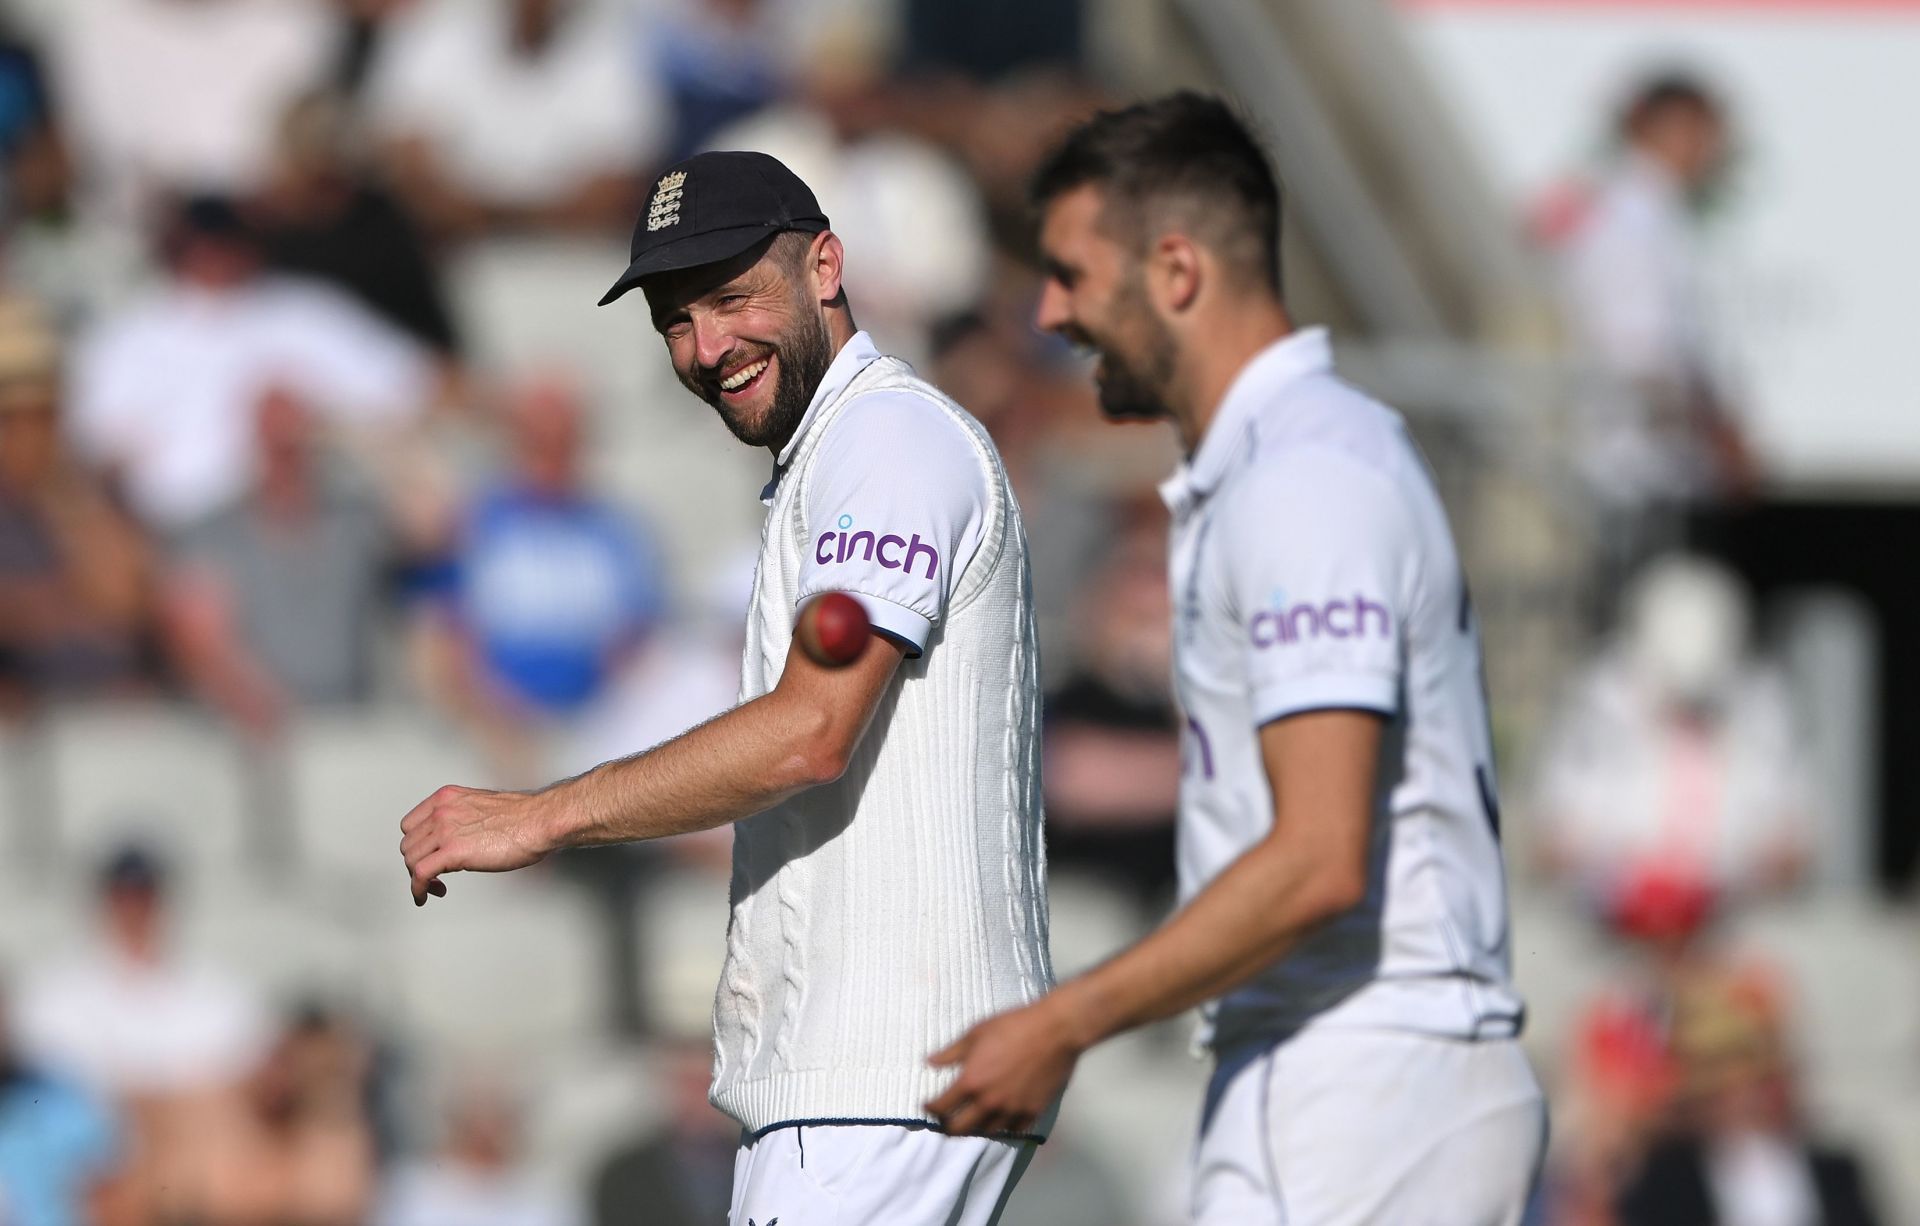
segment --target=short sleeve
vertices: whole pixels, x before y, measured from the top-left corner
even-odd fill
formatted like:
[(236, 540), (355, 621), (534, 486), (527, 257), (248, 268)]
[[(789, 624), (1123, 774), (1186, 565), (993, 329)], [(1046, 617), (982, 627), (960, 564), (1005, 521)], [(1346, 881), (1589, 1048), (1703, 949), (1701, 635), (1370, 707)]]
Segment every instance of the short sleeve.
[(860, 600), (875, 628), (905, 643), (917, 656), (946, 613), (957, 581), (983, 540), (989, 505), (988, 472), (968, 431), (933, 403), (912, 394), (875, 393), (858, 398), (830, 422), (809, 471), (804, 497), (808, 538), (804, 545), (799, 593), (801, 601), (827, 590), (847, 592)]
[(1392, 715), (1399, 707), (1408, 571), (1413, 548), (1405, 507), (1386, 477), (1338, 451), (1296, 452), (1245, 477), (1221, 512), (1230, 601), (1243, 636), (1255, 723), (1261, 724), (1316, 708), (1359, 708)]

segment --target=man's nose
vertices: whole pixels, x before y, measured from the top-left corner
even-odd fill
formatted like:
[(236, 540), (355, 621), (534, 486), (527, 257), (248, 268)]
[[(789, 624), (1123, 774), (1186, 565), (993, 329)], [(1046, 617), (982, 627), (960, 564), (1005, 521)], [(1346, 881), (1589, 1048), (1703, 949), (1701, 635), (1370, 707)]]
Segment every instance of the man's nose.
[(717, 370), (726, 359), (735, 345), (735, 340), (726, 329), (710, 319), (704, 321), (696, 318), (693, 322), (696, 361), (702, 369)]
[(1057, 332), (1069, 323), (1072, 317), (1065, 290), (1054, 280), (1050, 278), (1044, 282), (1036, 308), (1034, 326), (1043, 332)]

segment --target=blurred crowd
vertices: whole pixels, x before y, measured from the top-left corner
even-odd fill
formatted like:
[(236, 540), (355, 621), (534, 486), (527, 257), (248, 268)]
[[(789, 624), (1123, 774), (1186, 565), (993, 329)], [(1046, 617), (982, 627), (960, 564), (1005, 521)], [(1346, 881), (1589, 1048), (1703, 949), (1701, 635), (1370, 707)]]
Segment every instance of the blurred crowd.
[[(1001, 445), (1030, 528), (1049, 692), (1045, 752), (1050, 859), (1061, 892), (1099, 891), (1106, 948), (1157, 919), (1171, 898), (1180, 743), (1169, 682), (1164, 512), (1152, 488), (1174, 457), (1161, 431), (1099, 425), (1079, 357), (1033, 329), (1023, 181), (1055, 133), (1104, 99), (1089, 67), (1089, 4), (1043, 0), (10, 0), (0, 23), (0, 722), (17, 731), (76, 703), (187, 705), (269, 763), (316, 713), (400, 711), (470, 745), (496, 785), (525, 786), (658, 742), (732, 703), (752, 540), (722, 525), (689, 546), (649, 502), (647, 481), (683, 463), (646, 423), (688, 415), (642, 316), (626, 311), (613, 344), (528, 355), (499, 325), (586, 252), (583, 306), (615, 272), (649, 175), (700, 147), (760, 147), (795, 167), (846, 237), (858, 318), (978, 415)], [(1727, 121), (1705, 88), (1679, 77), (1655, 80), (1621, 114), (1618, 158), (1542, 219), (1580, 345), (1608, 375), (1582, 407), (1579, 453), (1608, 521), (1601, 635), (1510, 787), (1533, 821), (1535, 854), (1514, 866), (1627, 953), (1629, 972), (1584, 1012), (1558, 1070), (1560, 1135), (1541, 1222), (1579, 1224), (1872, 1222), (1870, 1171), (1815, 1134), (1794, 1093), (1792, 1007), (1769, 971), (1716, 953), (1716, 922), (1805, 884), (1821, 805), (1793, 731), (1800, 714), (1758, 637), (1739, 579), (1688, 546), (1671, 512), (1742, 497), (1756, 477), (1692, 282), (1691, 210), (1721, 164)], [(526, 1085), (496, 1067), (455, 1070), (421, 1095), (410, 1052), (348, 999), (286, 999), (183, 952), (168, 934), (175, 847), (85, 848), (93, 943), (0, 974), (0, 1224), (550, 1226), (711, 1221), (724, 1211), (736, 1133), (704, 1100), (703, 984), (671, 999), (672, 953), (635, 936), (634, 907), (659, 925), (683, 891), (725, 896), (725, 832), (646, 850), (564, 858), (553, 877), (598, 906), (612, 942), (610, 1031), (654, 1045), (659, 1125), (593, 1157), (586, 1192), (549, 1187), (525, 1156)], [(1030, 1222), (1156, 1222), (1070, 1134), (1048, 1148), (1018, 1200)]]

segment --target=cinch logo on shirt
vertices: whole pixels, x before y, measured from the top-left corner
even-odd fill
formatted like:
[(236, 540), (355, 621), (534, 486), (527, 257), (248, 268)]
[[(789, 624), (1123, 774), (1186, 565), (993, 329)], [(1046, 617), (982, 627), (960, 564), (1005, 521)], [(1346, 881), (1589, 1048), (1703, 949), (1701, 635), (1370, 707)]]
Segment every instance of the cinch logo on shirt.
[(875, 562), (886, 569), (903, 569), (911, 574), (921, 559), (925, 560), (925, 578), (932, 581), (936, 576), (939, 559), (938, 550), (915, 534), (909, 539), (890, 533), (876, 536), (872, 531), (852, 531), (853, 521), (851, 515), (842, 515), (837, 522), (838, 531), (826, 531), (816, 540), (815, 561), (822, 565), (846, 563), (853, 560)]
[(1272, 608), (1255, 613), (1249, 624), (1250, 639), (1258, 650), (1326, 636), (1338, 639), (1368, 637), (1377, 628), (1379, 638), (1391, 637), (1391, 618), (1387, 607), (1356, 593), (1352, 600), (1336, 599), (1317, 605), (1310, 602), (1287, 605), (1283, 594), (1275, 592)]

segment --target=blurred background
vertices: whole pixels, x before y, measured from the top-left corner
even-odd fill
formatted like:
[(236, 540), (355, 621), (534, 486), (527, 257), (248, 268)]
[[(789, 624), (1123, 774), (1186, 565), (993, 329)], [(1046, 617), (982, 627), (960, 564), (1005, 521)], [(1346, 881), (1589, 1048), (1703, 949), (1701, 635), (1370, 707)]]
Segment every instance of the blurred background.
[[(1177, 458), (1165, 429), (1099, 424), (1080, 359), (1035, 331), (1023, 179), (1064, 127), (1098, 106), (1188, 84), (1229, 94), (1264, 132), (1287, 187), (1286, 288), (1297, 319), (1331, 327), (1344, 371), (1407, 413), (1441, 480), (1482, 610), (1501, 759), (1518, 971), (1556, 1118), (1543, 1224), (1920, 1222), (1920, 708), (1897, 698), (1920, 690), (1920, 410), (1909, 360), (1920, 174), (1905, 120), (1920, 102), (1920, 2), (1877, 0), (0, 0), (0, 1222), (10, 1226), (625, 1226), (722, 1220), (737, 1131), (706, 1104), (707, 1015), (724, 941), (727, 834), (565, 857), (413, 910), (396, 847), (399, 816), (441, 782), (524, 787), (657, 742), (731, 704), (767, 458), (739, 447), (675, 382), (639, 309), (597, 310), (652, 172), (702, 146), (767, 149), (810, 181), (846, 242), (857, 318), (985, 421), (1005, 452), (1032, 536), (1049, 698), (1045, 753), (1056, 963), (1079, 969), (1151, 927), (1169, 906), (1178, 748), (1170, 702), (1160, 478)], [(1174, 1024), (1091, 1054), (1007, 1221), (1164, 1226), (1183, 1220), (1185, 1164), (1205, 1071)]]

